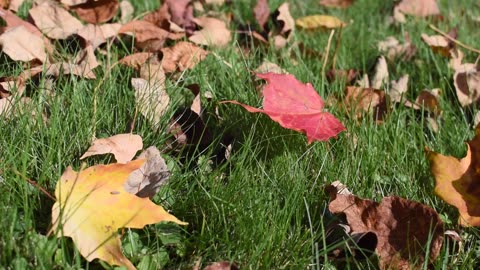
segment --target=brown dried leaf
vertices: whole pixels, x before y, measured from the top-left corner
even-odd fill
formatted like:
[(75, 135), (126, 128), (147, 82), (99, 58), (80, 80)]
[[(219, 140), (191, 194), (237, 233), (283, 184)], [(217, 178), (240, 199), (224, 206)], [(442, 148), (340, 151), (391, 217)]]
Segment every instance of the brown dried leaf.
[(408, 35), (406, 35), (404, 44), (401, 44), (394, 36), (387, 37), (384, 41), (380, 41), (377, 46), (380, 53), (384, 54), (388, 60), (392, 61), (396, 58), (400, 56), (407, 61), (411, 59), (415, 55), (416, 51), (416, 47), (411, 42)]
[(25, 27), (28, 31), (35, 35), (39, 37), (43, 37), (43, 35), (38, 28), (34, 26), (34, 25), (23, 20), (8, 10), (5, 10), (0, 8), (0, 17), (4, 20), (7, 25), (7, 31), (9, 27), (10, 28), (16, 27), (21, 25)]
[(349, 86), (358, 75), (360, 73), (356, 70), (352, 69), (344, 70), (333, 69), (328, 71), (326, 75), (329, 82), (340, 81), (345, 82)]
[(454, 83), (456, 91), (457, 97), (462, 107), (467, 106), (471, 104), (476, 104), (480, 99), (480, 72), (477, 67), (473, 69), (462, 70), (460, 69), (455, 72), (454, 77)]
[(270, 11), (269, 7), (268, 2), (267, 0), (258, 0), (253, 10), (255, 17), (256, 20), (259, 25), (261, 30), (265, 30), (264, 29), (270, 17)]
[(97, 139), (93, 141), (92, 145), (80, 158), (80, 160), (84, 159), (84, 158), (96, 155), (106, 154), (110, 153), (114, 155), (118, 163), (126, 163), (132, 160), (135, 155), (137, 151), (143, 148), (143, 144), (142, 139), (139, 135), (129, 134), (119, 134), (107, 138)]
[(151, 198), (156, 195), (161, 186), (166, 184), (171, 174), (163, 158), (161, 157), (160, 152), (155, 146), (151, 146), (139, 155), (137, 159), (145, 159), (146, 161), (140, 168), (132, 172), (128, 177), (124, 185), (125, 190), (130, 193), (142, 198), (148, 197)]
[(352, 5), (355, 0), (321, 0), (319, 3), (319, 4), (324, 6), (331, 7), (346, 8)]
[(132, 21), (124, 25), (120, 28), (119, 33), (134, 35), (135, 36), (136, 46), (150, 51), (156, 51), (162, 48), (165, 41), (170, 35), (166, 30), (160, 28), (149, 22), (145, 21), (140, 21)]
[(0, 35), (0, 44), (2, 47), (2, 51), (9, 56), (12, 60), (17, 61), (29, 62), (36, 59), (43, 63), (44, 62), (48, 62), (48, 58), (46, 53), (43, 39), (30, 32), (23, 26), (17, 26)]
[(88, 23), (94, 24), (103, 23), (108, 21), (112, 19), (116, 14), (118, 10), (119, 6), (118, 0), (89, 0), (84, 3), (79, 5), (73, 6), (72, 9), (80, 18)]
[(46, 1), (39, 5), (31, 9), (30, 9), (29, 13), (33, 20), (35, 24), (40, 30), (44, 34), (48, 37), (52, 39), (64, 39), (68, 37), (73, 34), (77, 33), (83, 26), (81, 22), (71, 15), (64, 9), (52, 2)]
[(394, 80), (391, 81), (391, 87), (388, 93), (392, 102), (392, 104), (395, 103), (399, 103), (401, 102), (403, 98), (405, 93), (407, 92), (408, 88), (409, 75), (407, 74), (406, 74), (396, 81)]
[(148, 59), (154, 55), (154, 53), (146, 52), (139, 52), (141, 53), (136, 53), (129, 55), (126, 56), (120, 60), (119, 59), (119, 63), (133, 68), (136, 69), (140, 69), (141, 66), (146, 63)]
[(440, 11), (436, 2), (436, 0), (424, 0), (420, 1), (416, 0), (403, 0), (397, 4), (394, 9), (394, 17), (397, 21), (401, 22), (405, 22), (406, 20), (404, 15), (411, 15), (419, 17), (424, 17), (436, 15), (440, 15)]
[(132, 4), (128, 1), (126, 0), (122, 0), (119, 5), (121, 16), (120, 22), (123, 24), (125, 24), (133, 19), (134, 12), (134, 8)]
[(221, 20), (215, 18), (207, 17), (199, 17), (192, 20), (203, 29), (194, 32), (192, 36), (189, 37), (189, 40), (196, 44), (201, 45), (208, 45), (212, 46), (223, 47), (227, 46), (231, 39), (231, 34), (225, 22)]
[(8, 9), (14, 11), (14, 12), (18, 12), (18, 10), (22, 4), (23, 4), (24, 0), (11, 0), (9, 4), (9, 5)]
[[(451, 50), (455, 47), (455, 43), (445, 37), (441, 35), (434, 35), (430, 36), (423, 33), (422, 32), (421, 37), (424, 42), (431, 47), (434, 52), (446, 57), (450, 57), (451, 55)], [(457, 35), (457, 31), (458, 32), (456, 28), (453, 28), (448, 34), (451, 38), (456, 39)]]
[[(443, 241), (443, 224), (439, 216), (434, 209), (420, 203), (394, 196), (383, 198), (381, 204), (370, 200), (364, 200), (352, 195), (344, 195), (331, 193), (332, 200), (329, 205), (329, 210), (334, 213), (344, 213), (351, 228), (353, 233), (375, 232), (378, 240), (378, 244), (375, 250), (379, 257), (379, 265), (381, 269), (405, 269), (420, 268), (424, 261), (426, 254), (429, 254), (428, 262), (432, 262), (438, 257)], [(430, 243), (430, 248), (429, 253), (425, 250)]]
[(278, 65), (267, 60), (265, 60), (255, 69), (255, 73), (260, 74), (272, 72), (272, 73), (283, 74), (288, 74), (288, 72), (282, 68), (278, 66)]
[(85, 40), (87, 44), (91, 44), (94, 49), (104, 43), (110, 38), (115, 37), (119, 31), (121, 27), (121, 25), (117, 23), (112, 24), (106, 24), (100, 25), (86, 24), (83, 28), (79, 30), (77, 34)]
[(163, 57), (162, 64), (163, 68), (166, 73), (171, 73), (177, 71), (182, 71), (186, 69), (191, 69), (208, 55), (208, 52), (197, 46), (191, 43), (182, 41), (177, 43), (172, 47), (162, 48)]
[(344, 101), (344, 105), (346, 110), (348, 114), (353, 113), (352, 117), (355, 119), (360, 119), (365, 112), (373, 114), (374, 119), (378, 122), (382, 122), (386, 116), (388, 112), (388, 101), (384, 92), (380, 90), (372, 88), (365, 88), (350, 86), (346, 87), (346, 95)]
[(384, 56), (381, 56), (378, 60), (375, 68), (375, 72), (373, 76), (373, 78), (371, 82), (371, 87), (374, 88), (379, 89), (383, 87), (384, 85), (388, 84), (389, 80), (388, 66)]

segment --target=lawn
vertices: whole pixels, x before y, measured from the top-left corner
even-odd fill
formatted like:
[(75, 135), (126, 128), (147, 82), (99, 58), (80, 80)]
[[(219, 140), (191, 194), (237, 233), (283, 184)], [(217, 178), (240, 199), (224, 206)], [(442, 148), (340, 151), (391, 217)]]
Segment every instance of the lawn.
[[(464, 142), (473, 139), (475, 107), (462, 108), (458, 101), (448, 58), (434, 52), (421, 38), (422, 33), (435, 34), (429, 23), (446, 32), (455, 26), (458, 30), (458, 41), (479, 49), (480, 5), (474, 0), (438, 1), (443, 19), (409, 17), (404, 24), (388, 23), (394, 6), (394, 1), (357, 0), (351, 7), (344, 9), (322, 7), (317, 0), (289, 1), (293, 18), (316, 14), (334, 15), (349, 24), (341, 30), (341, 41), (336, 52), (336, 69), (356, 69), (361, 74), (372, 75), (379, 55), (377, 43), (392, 35), (403, 42), (407, 33), (417, 50), (412, 59), (387, 61), (390, 79), (396, 80), (406, 73), (410, 78), (405, 98), (414, 100), (423, 89), (441, 88), (439, 102), (442, 113), (436, 132), (426, 122), (426, 114), (401, 105), (395, 105), (381, 124), (368, 115), (356, 120), (343, 110), (341, 99), (345, 90), (345, 81), (328, 82), (323, 66), (330, 30), (307, 31), (297, 28), (285, 48), (275, 49), (273, 45), (256, 45), (245, 51), (245, 44), (235, 32), (239, 25), (254, 21), (252, 9), (256, 1), (233, 1), (229, 6), (207, 7), (216, 14), (232, 14), (232, 41), (224, 48), (208, 48), (210, 54), (192, 69), (167, 76), (166, 86), (171, 102), (158, 127), (154, 126), (136, 110), (135, 96), (130, 82), (136, 71), (123, 65), (107, 66), (136, 50), (128, 40), (118, 39), (107, 53), (95, 53), (102, 66), (95, 68), (96, 79), (89, 80), (76, 76), (64, 75), (53, 79), (43, 75), (28, 81), (25, 93), (32, 100), (26, 108), (11, 115), (0, 114), (0, 258), (0, 269), (113, 269), (99, 259), (88, 263), (80, 254), (70, 238), (57, 238), (47, 234), (51, 225), (51, 210), (54, 203), (39, 187), (54, 195), (58, 179), (69, 165), (78, 171), (84, 162), (89, 166), (116, 162), (111, 155), (79, 159), (92, 143), (92, 137), (103, 138), (132, 131), (142, 137), (144, 148), (152, 145), (164, 150), (172, 137), (167, 130), (169, 121), (189, 107), (194, 97), (186, 86), (197, 83), (202, 93), (210, 92), (212, 99), (203, 98), (204, 121), (212, 140), (206, 145), (195, 145), (162, 153), (172, 174), (169, 181), (152, 200), (183, 221), (188, 222), (187, 227), (164, 223), (147, 226), (143, 229), (121, 229), (123, 253), (139, 269), (192, 269), (198, 262), (203, 267), (216, 261), (232, 261), (241, 269), (378, 269), (376, 256), (365, 259), (334, 260), (327, 258), (336, 247), (326, 244), (327, 229), (337, 217), (328, 211), (329, 197), (323, 190), (330, 183), (338, 179), (358, 197), (379, 201), (385, 197), (394, 195), (428, 205), (439, 213), (447, 229), (456, 230), (463, 238), (462, 247), (445, 244), (431, 269), (475, 269), (480, 263), (480, 232), (475, 228), (463, 228), (458, 225), (458, 211), (434, 194), (435, 182), (425, 152), (426, 147), (442, 154), (463, 157), (467, 150)], [(346, 131), (327, 141), (308, 144), (304, 134), (283, 128), (265, 115), (249, 113), (240, 106), (220, 101), (235, 100), (256, 107), (263, 105), (258, 91), (261, 80), (254, 77), (254, 70), (265, 60), (275, 63), (303, 83), (310, 82), (325, 101), (329, 95), (341, 98), (326, 108), (344, 124)], [(1, 77), (18, 76), (28, 65), (10, 59), (2, 53)], [(68, 40), (54, 43), (58, 57), (70, 58), (78, 44)], [(136, 17), (158, 8), (161, 4), (151, 0), (144, 3), (134, 1)], [(331, 63), (339, 33), (336, 29), (327, 60)], [(474, 63), (479, 55), (464, 48), (466, 62)], [(18, 14), (22, 19), (28, 16), (29, 4), (24, 4)], [(221, 159), (225, 147), (230, 144), (231, 150), (228, 160)], [(268, 3), (272, 11), (285, 1), (273, 0)], [(302, 50), (302, 46), (318, 52), (312, 54)]]

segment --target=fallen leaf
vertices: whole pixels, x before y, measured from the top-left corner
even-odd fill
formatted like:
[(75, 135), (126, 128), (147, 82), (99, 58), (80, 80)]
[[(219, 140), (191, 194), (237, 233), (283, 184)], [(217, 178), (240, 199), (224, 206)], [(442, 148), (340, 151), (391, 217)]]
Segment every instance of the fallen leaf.
[(355, 0), (321, 0), (319, 3), (319, 4), (324, 6), (331, 7), (346, 8), (352, 5)]
[(4, 20), (8, 27), (9, 28), (13, 28), (19, 26), (23, 26), (30, 32), (35, 35), (39, 37), (43, 37), (43, 35), (39, 29), (32, 24), (21, 19), (10, 11), (6, 10), (0, 8), (0, 17)]
[(89, 149), (80, 157), (80, 160), (90, 156), (106, 154), (113, 154), (118, 163), (126, 163), (132, 160), (135, 155), (137, 151), (143, 148), (143, 144), (142, 139), (139, 135), (129, 134), (119, 134), (107, 138), (95, 139)]
[(52, 39), (64, 39), (68, 37), (73, 34), (76, 34), (83, 26), (81, 22), (71, 15), (64, 9), (59, 6), (57, 6), (54, 2), (46, 1), (28, 11), (33, 20), (35, 24), (40, 30), (44, 34), (48, 37)]
[(160, 152), (155, 146), (151, 146), (140, 154), (137, 159), (143, 159), (147, 161), (138, 169), (133, 171), (128, 177), (124, 185), (124, 189), (128, 192), (142, 198), (148, 197), (151, 198), (158, 193), (160, 187), (166, 184), (171, 174), (163, 158), (161, 157)]
[(407, 74), (406, 74), (396, 81), (394, 80), (391, 81), (391, 87), (388, 93), (389, 96), (392, 103), (401, 103), (402, 99), (404, 98), (404, 94), (407, 92), (408, 88), (409, 75)]
[(401, 22), (405, 22), (406, 20), (404, 15), (411, 15), (419, 17), (424, 17), (436, 15), (440, 15), (440, 11), (436, 2), (436, 0), (424, 0), (420, 1), (416, 0), (401, 0), (394, 8), (394, 17), (397, 21)]
[(122, 254), (120, 238), (118, 234), (118, 229), (123, 227), (130, 228), (142, 228), (146, 225), (164, 221), (176, 223), (182, 225), (186, 224), (167, 212), (162, 207), (151, 202), (148, 198), (141, 198), (125, 191), (123, 186), (130, 173), (138, 169), (144, 164), (145, 160), (138, 160), (123, 164), (97, 165), (85, 169), (80, 172), (76, 172), (69, 166), (65, 171), (56, 186), (55, 193), (57, 201), (52, 208), (52, 231), (59, 237), (64, 236), (71, 237), (81, 254), (89, 261), (98, 258), (111, 264), (124, 266), (128, 269), (135, 269), (134, 265)]
[(457, 97), (462, 107), (467, 106), (471, 104), (476, 104), (480, 99), (480, 71), (475, 67), (474, 69), (460, 70), (462, 69), (457, 70), (453, 76)]
[[(372, 232), (376, 234), (378, 241), (375, 251), (379, 257), (379, 263), (380, 269), (405, 269), (420, 268), (425, 260), (425, 256), (429, 256), (428, 261), (433, 262), (439, 255), (443, 241), (443, 234), (444, 226), (439, 216), (435, 210), (423, 204), (394, 196), (383, 198), (380, 204), (373, 201), (361, 199), (353, 195), (343, 195), (332, 192), (329, 206), (329, 210), (333, 213), (344, 213), (351, 229), (353, 233), (361, 233)], [(425, 248), (429, 248), (428, 252)]]
[(154, 54), (155, 53), (145, 52), (139, 52), (141, 53), (136, 53), (129, 55), (126, 56), (120, 60), (119, 59), (119, 64), (122, 64), (139, 70), (143, 64), (145, 64), (149, 58), (151, 58)]
[(212, 46), (223, 47), (227, 46), (231, 39), (231, 34), (225, 22), (221, 20), (215, 18), (207, 17), (201, 17), (197, 18), (194, 18), (193, 21), (202, 28), (202, 29), (193, 33), (189, 38), (189, 40), (196, 44), (201, 45), (208, 45)]
[(424, 110), (430, 113), (435, 117), (440, 115), (441, 114), (440, 103), (438, 99), (440, 93), (440, 89), (436, 88), (438, 89), (427, 90), (427, 89), (421, 91), (415, 101), (416, 102), (412, 104), (408, 102), (404, 104), (408, 107), (411, 107), (416, 110)]
[(288, 72), (280, 67), (278, 65), (267, 60), (265, 60), (255, 69), (255, 73), (260, 74), (267, 73), (272, 72), (270, 73), (283, 74), (288, 74)]
[(346, 26), (346, 23), (337, 18), (333, 16), (327, 15), (310, 15), (312, 16), (308, 16), (300, 18), (299, 18), (295, 21), (297, 26), (301, 27), (302, 28), (312, 30), (312, 29), (323, 28), (329, 29), (338, 28)]
[(388, 66), (384, 56), (380, 56), (380, 57), (377, 62), (375, 69), (375, 74), (374, 72), (373, 78), (371, 82), (371, 87), (377, 89), (381, 89), (384, 85), (388, 84), (389, 80)]
[(182, 71), (186, 69), (191, 69), (200, 62), (204, 60), (208, 54), (208, 52), (197, 46), (191, 43), (182, 41), (177, 43), (172, 47), (168, 47), (161, 50), (163, 54), (162, 65), (163, 68), (166, 73), (171, 73), (177, 71)]
[(268, 3), (268, 0), (258, 0), (253, 10), (255, 18), (261, 30), (264, 30), (268, 21), (270, 17), (270, 11)]
[(240, 105), (250, 112), (258, 112), (266, 114), (273, 120), (279, 123), (282, 127), (305, 133), (309, 144), (315, 141), (325, 141), (332, 137), (336, 136), (345, 129), (342, 123), (331, 114), (323, 111), (324, 103), (322, 99), (318, 94), (310, 83), (304, 84), (298, 81), (293, 75), (268, 73), (266, 74), (257, 74), (258, 77), (266, 80), (268, 84), (264, 87), (263, 96), (264, 96), (263, 109), (258, 109), (241, 103), (237, 101), (223, 101)]
[(366, 88), (351, 86), (347, 86), (346, 90), (346, 94), (344, 100), (344, 104), (347, 114), (353, 113), (353, 118), (358, 119), (362, 118), (363, 114), (366, 113), (372, 114), (374, 119), (377, 123), (381, 123), (385, 118), (388, 112), (388, 100), (384, 92), (380, 90), (372, 88)]
[(7, 2), (9, 2), (9, 4), (8, 9), (14, 11), (14, 12), (18, 12), (18, 10), (22, 4), (23, 4), (24, 0), (11, 0)]
[(388, 60), (392, 61), (396, 58), (401, 56), (403, 60), (408, 61), (414, 56), (416, 52), (416, 48), (414, 44), (410, 40), (409, 35), (406, 34), (405, 41), (402, 45), (395, 37), (391, 36), (382, 41), (378, 42), (378, 45), (377, 45), (379, 52), (386, 56)]
[(460, 215), (458, 221), (461, 226), (480, 226), (480, 179), (478, 175), (479, 167), (480, 145), (480, 125), (475, 128), (476, 135), (472, 140), (467, 142), (467, 152), (465, 157), (460, 159), (450, 156), (445, 156), (439, 153), (431, 151), (427, 149), (427, 156), (430, 161), (431, 171), (435, 179), (435, 193), (444, 201), (458, 209)]
[(119, 34), (129, 34), (134, 36), (136, 41), (140, 42), (144, 42), (150, 40), (159, 40), (164, 41), (169, 34), (166, 30), (162, 29), (147, 21), (142, 21), (136, 20), (128, 23), (122, 26), (119, 31)]
[(88, 23), (94, 24), (103, 23), (111, 20), (116, 14), (118, 10), (119, 6), (118, 0), (89, 0), (84, 3), (77, 5), (71, 7), (73, 11), (77, 14), (77, 16)]
[(185, 29), (194, 29), (194, 24), (191, 20), (193, 19), (193, 9), (191, 5), (191, 0), (165, 0), (164, 5), (166, 5), (171, 16), (171, 21), (177, 25)]
[(29, 62), (36, 59), (43, 63), (44, 62), (48, 62), (48, 58), (46, 52), (46, 50), (43, 39), (30, 32), (22, 25), (20, 25), (9, 30), (1, 35), (0, 36), (0, 44), (2, 48), (3, 53), (7, 54), (12, 60), (17, 61)]
[(79, 30), (77, 34), (85, 40), (87, 44), (91, 44), (94, 49), (104, 43), (110, 38), (115, 37), (118, 33), (121, 27), (121, 25), (117, 23), (112, 24), (106, 24), (100, 25), (86, 24), (83, 28)]
[(352, 69), (344, 70), (333, 69), (328, 71), (326, 75), (329, 82), (340, 81), (344, 82), (348, 85), (350, 85), (353, 81), (359, 74), (357, 70)]
[(277, 49), (285, 47), (289, 40), (292, 38), (295, 25), (295, 21), (291, 15), (289, 11), (289, 3), (284, 3), (275, 11), (274, 16), (274, 24), (282, 27), (272, 30), (269, 34), (269, 36), (273, 36), (273, 43)]
[(120, 11), (121, 11), (121, 15), (120, 22), (123, 24), (125, 24), (133, 19), (134, 12), (134, 8), (132, 4), (128, 1), (126, 0), (122, 0), (119, 5)]
[[(434, 52), (446, 57), (450, 57), (451, 55), (451, 50), (455, 48), (455, 43), (445, 37), (441, 35), (434, 35), (430, 36), (423, 33), (422, 32), (421, 37), (424, 42), (431, 47)], [(453, 28), (448, 34), (448, 36), (454, 39), (456, 39), (458, 34), (456, 33), (458, 32), (456, 28)]]

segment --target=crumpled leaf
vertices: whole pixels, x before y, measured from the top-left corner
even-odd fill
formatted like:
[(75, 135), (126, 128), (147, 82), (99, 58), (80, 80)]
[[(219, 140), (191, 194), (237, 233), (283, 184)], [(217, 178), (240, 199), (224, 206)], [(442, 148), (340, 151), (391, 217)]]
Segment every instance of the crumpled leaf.
[(118, 10), (119, 6), (118, 0), (87, 0), (86, 2), (79, 5), (72, 6), (72, 9), (80, 18), (88, 23), (95, 24), (107, 22), (111, 20), (114, 17)]
[(296, 25), (302, 28), (313, 30), (311, 29), (324, 28), (329, 29), (338, 28), (346, 26), (346, 23), (337, 18), (333, 16), (327, 15), (310, 15), (312, 16), (308, 16), (300, 18), (299, 18), (295, 21)]
[(474, 65), (470, 66), (464, 64), (459, 66), (455, 73), (453, 77), (454, 81), (454, 85), (456, 90), (457, 97), (462, 107), (478, 103), (480, 99), (480, 71), (478, 67)]
[(114, 155), (118, 163), (126, 163), (132, 160), (135, 155), (137, 151), (143, 148), (143, 143), (142, 139), (139, 135), (129, 134), (118, 134), (107, 138), (103, 138), (94, 140), (92, 144), (89, 148), (80, 158), (80, 160), (95, 155), (107, 154), (110, 153)]
[(231, 39), (231, 34), (225, 22), (219, 19), (208, 17), (199, 17), (192, 20), (203, 29), (194, 32), (192, 36), (189, 37), (189, 40), (196, 44), (201, 45), (208, 45), (212, 46), (223, 47), (227, 46)]
[(135, 269), (134, 265), (122, 254), (120, 238), (118, 232), (118, 228), (142, 228), (146, 225), (164, 221), (176, 223), (182, 225), (186, 224), (167, 212), (160, 206), (155, 204), (147, 198), (138, 197), (125, 191), (123, 186), (130, 173), (138, 169), (144, 164), (145, 160), (137, 160), (124, 164), (97, 165), (85, 169), (80, 172), (75, 172), (70, 166), (66, 169), (56, 186), (55, 193), (57, 201), (52, 208), (52, 231), (59, 237), (64, 236), (71, 237), (82, 256), (91, 261), (97, 258), (105, 261), (110, 264), (124, 266), (128, 269)]
[(64, 39), (73, 34), (77, 33), (83, 26), (81, 22), (74, 17), (64, 9), (59, 6), (57, 6), (54, 2), (46, 1), (37, 6), (30, 9), (29, 13), (33, 20), (35, 24), (40, 30), (44, 34), (48, 37), (52, 39)]
[(28, 31), (35, 35), (39, 37), (43, 37), (43, 35), (37, 27), (36, 27), (32, 24), (23, 20), (11, 12), (11, 11), (0, 8), (0, 17), (6, 22), (7, 26), (7, 31), (8, 29), (9, 28), (13, 28), (21, 25), (25, 27)]
[(9, 30), (1, 35), (0, 36), (0, 44), (2, 47), (2, 51), (9, 56), (12, 60), (17, 61), (29, 62), (36, 59), (42, 62), (47, 62), (48, 60), (44, 43), (43, 39), (30, 32), (22, 25), (20, 25)]
[[(451, 50), (454, 49), (456, 44), (442, 35), (434, 35), (430, 36), (426, 34), (422, 33), (421, 37), (424, 42), (431, 47), (434, 52), (446, 57), (451, 57)], [(458, 29), (454, 28), (448, 32), (448, 36), (452, 38), (452, 39), (456, 39), (458, 34)]]
[(371, 82), (371, 87), (374, 88), (379, 89), (386, 84), (388, 84), (389, 80), (389, 76), (388, 67), (386, 60), (384, 56), (380, 56), (378, 60), (375, 68), (375, 72), (373, 76), (373, 78)]
[(285, 47), (289, 40), (292, 38), (295, 27), (295, 21), (291, 15), (289, 9), (289, 3), (282, 3), (273, 15), (278, 14), (277, 16), (274, 16), (274, 21), (276, 25), (281, 25), (281, 28), (272, 30), (268, 35), (273, 35), (273, 40), (274, 44), (277, 49)]
[(119, 64), (122, 64), (136, 69), (140, 69), (141, 66), (146, 63), (148, 59), (152, 57), (155, 53), (147, 52), (140, 52), (138, 53), (130, 54), (119, 60)]
[(382, 41), (378, 42), (377, 46), (380, 53), (386, 56), (388, 60), (392, 61), (398, 57), (406, 61), (410, 60), (416, 53), (417, 50), (415, 46), (411, 41), (408, 32), (405, 36), (405, 43), (400, 43), (395, 37), (391, 36)]
[(161, 157), (160, 152), (155, 146), (151, 146), (140, 154), (137, 159), (143, 159), (147, 161), (138, 169), (132, 172), (128, 177), (124, 185), (125, 190), (130, 193), (142, 198), (148, 197), (151, 198), (158, 193), (159, 188), (166, 184), (171, 174), (163, 158)]
[(163, 54), (162, 65), (163, 68), (166, 73), (171, 73), (177, 71), (182, 71), (186, 69), (191, 69), (197, 64), (206, 58), (208, 52), (197, 46), (189, 42), (182, 41), (177, 43), (171, 47), (164, 48), (161, 50)]
[(330, 192), (331, 200), (329, 206), (329, 210), (333, 213), (344, 213), (351, 229), (353, 233), (361, 233), (372, 232), (376, 234), (378, 241), (375, 251), (379, 257), (379, 263), (380, 269), (420, 269), (427, 253), (426, 249), (430, 242), (429, 256), (428, 261), (432, 262), (437, 258), (440, 252), (443, 241), (443, 234), (444, 226), (439, 216), (435, 210), (423, 204), (394, 196), (383, 198), (380, 204), (373, 201), (361, 199), (353, 195), (344, 195)]
[(324, 6), (331, 7), (346, 8), (352, 5), (355, 0), (321, 0), (319, 3), (319, 4)]
[(362, 118), (363, 114), (366, 113), (372, 114), (374, 120), (378, 123), (382, 123), (384, 120), (389, 110), (389, 106), (388, 105), (389, 101), (386, 96), (384, 91), (378, 89), (372, 88), (367, 88), (351, 86), (347, 86), (346, 90), (346, 94), (343, 102), (348, 115), (350, 115), (354, 119), (358, 119)]
[(263, 93), (264, 98), (263, 105), (263, 109), (255, 108), (237, 101), (224, 101), (240, 105), (250, 112), (258, 112), (266, 114), (273, 120), (279, 123), (282, 127), (305, 133), (307, 136), (308, 145), (314, 141), (325, 141), (332, 137), (336, 136), (345, 129), (342, 123), (331, 114), (323, 111), (324, 102), (310, 83), (304, 84), (298, 81), (293, 75), (285, 74), (265, 73), (267, 74), (257, 74), (257, 77), (267, 80), (267, 84), (264, 88)]
[(119, 31), (119, 34), (130, 34), (135, 36), (135, 40), (139, 42), (144, 42), (150, 40), (160, 40), (164, 41), (167, 37), (169, 33), (167, 31), (156, 26), (152, 23), (145, 21), (134, 20), (122, 26)]
[(255, 73), (260, 74), (267, 73), (272, 72), (270, 73), (283, 74), (288, 74), (288, 72), (282, 68), (278, 66), (278, 65), (267, 60), (265, 60), (255, 69)]
[(400, 103), (404, 97), (404, 94), (407, 92), (408, 88), (409, 75), (405, 73), (400, 79), (391, 81), (391, 87), (388, 93), (392, 102), (392, 104), (395, 103)]
[(480, 125), (475, 128), (476, 135), (472, 140), (467, 142), (467, 152), (465, 157), (460, 159), (450, 156), (445, 156), (439, 153), (431, 151), (427, 149), (427, 156), (430, 161), (431, 171), (435, 179), (435, 193), (443, 200), (449, 204), (456, 207), (460, 213), (458, 223), (463, 226), (480, 226), (480, 179), (478, 175), (479, 168), (480, 146)]
[(87, 44), (91, 44), (94, 49), (104, 43), (110, 38), (115, 37), (118, 33), (121, 27), (121, 25), (117, 23), (112, 24), (104, 24), (100, 25), (86, 24), (83, 28), (79, 30), (77, 34), (85, 40)]

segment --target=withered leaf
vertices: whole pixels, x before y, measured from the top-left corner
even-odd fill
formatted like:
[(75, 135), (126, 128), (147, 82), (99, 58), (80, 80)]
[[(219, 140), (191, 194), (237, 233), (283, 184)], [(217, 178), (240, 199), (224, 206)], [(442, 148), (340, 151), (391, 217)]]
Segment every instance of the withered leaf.
[(312, 15), (308, 16), (299, 18), (295, 21), (296, 25), (302, 28), (307, 29), (311, 29), (309, 30), (320, 28), (332, 29), (333, 28), (338, 28), (346, 26), (346, 23), (335, 17), (328, 15)]
[(143, 148), (143, 143), (142, 139), (139, 135), (129, 134), (119, 134), (107, 138), (103, 138), (94, 140), (91, 147), (80, 157), (80, 160), (95, 155), (108, 154), (110, 153), (114, 155), (118, 163), (126, 163), (132, 160), (135, 155), (137, 151)]
[(87, 43), (92, 45), (94, 49), (104, 43), (110, 38), (115, 37), (119, 31), (121, 25), (117, 23), (112, 24), (106, 24), (100, 25), (86, 24), (83, 28), (79, 30), (77, 34), (84, 39)]
[(64, 9), (59, 6), (57, 6), (54, 2), (46, 1), (35, 7), (30, 9), (29, 13), (33, 20), (36, 26), (47, 36), (52, 39), (64, 39), (68, 37), (73, 34), (77, 33), (83, 26), (81, 22), (74, 17)]
[(367, 113), (372, 114), (374, 119), (379, 123), (383, 122), (389, 110), (388, 105), (389, 101), (385, 95), (384, 91), (372, 88), (366, 88), (351, 86), (347, 86), (346, 90), (346, 94), (344, 100), (344, 104), (347, 114), (351, 115), (354, 119), (358, 119), (362, 118), (363, 114), (367, 112)]
[(201, 45), (208, 45), (212, 46), (223, 47), (227, 46), (231, 39), (231, 34), (225, 22), (219, 19), (208, 17), (200, 17), (198, 18), (194, 18), (193, 21), (202, 28), (202, 29), (193, 33), (189, 38), (189, 40), (196, 44)]
[(467, 69), (462, 70), (462, 69), (457, 70), (454, 75), (454, 84), (456, 91), (457, 97), (462, 107), (467, 106), (471, 104), (476, 104), (480, 99), (480, 72), (476, 66), (475, 68)]
[(177, 71), (182, 71), (186, 69), (191, 69), (197, 64), (206, 58), (208, 52), (197, 46), (189, 42), (182, 42), (184, 41), (176, 43), (173, 47), (168, 47), (161, 50), (163, 54), (162, 65), (163, 68), (166, 73), (171, 73)]
[(255, 17), (256, 20), (259, 25), (261, 30), (265, 30), (264, 29), (270, 17), (270, 11), (269, 7), (268, 2), (267, 0), (258, 0), (253, 10)]
[(12, 60), (19, 61), (28, 62), (36, 59), (42, 62), (48, 62), (48, 58), (46, 52), (46, 50), (43, 39), (34, 34), (30, 32), (22, 25), (20, 25), (9, 30), (1, 35), (0, 36), (0, 44), (2, 47), (2, 51), (9, 56)]
[[(394, 196), (383, 198), (380, 204), (373, 201), (361, 199), (353, 195), (346, 195), (330, 193), (332, 199), (329, 205), (329, 210), (334, 213), (344, 213), (353, 233), (375, 232), (378, 242), (375, 251), (379, 257), (379, 265), (381, 269), (411, 269), (411, 267), (420, 267), (425, 260), (426, 254), (429, 254), (428, 262), (433, 262), (439, 254), (443, 241), (443, 232), (444, 228), (443, 223), (435, 210), (423, 204)], [(429, 248), (428, 252), (425, 250)]]
[(88, 23), (94, 24), (106, 22), (110, 20), (114, 17), (118, 10), (119, 6), (118, 0), (89, 0), (84, 3), (77, 5), (73, 6), (72, 9), (80, 18)]

